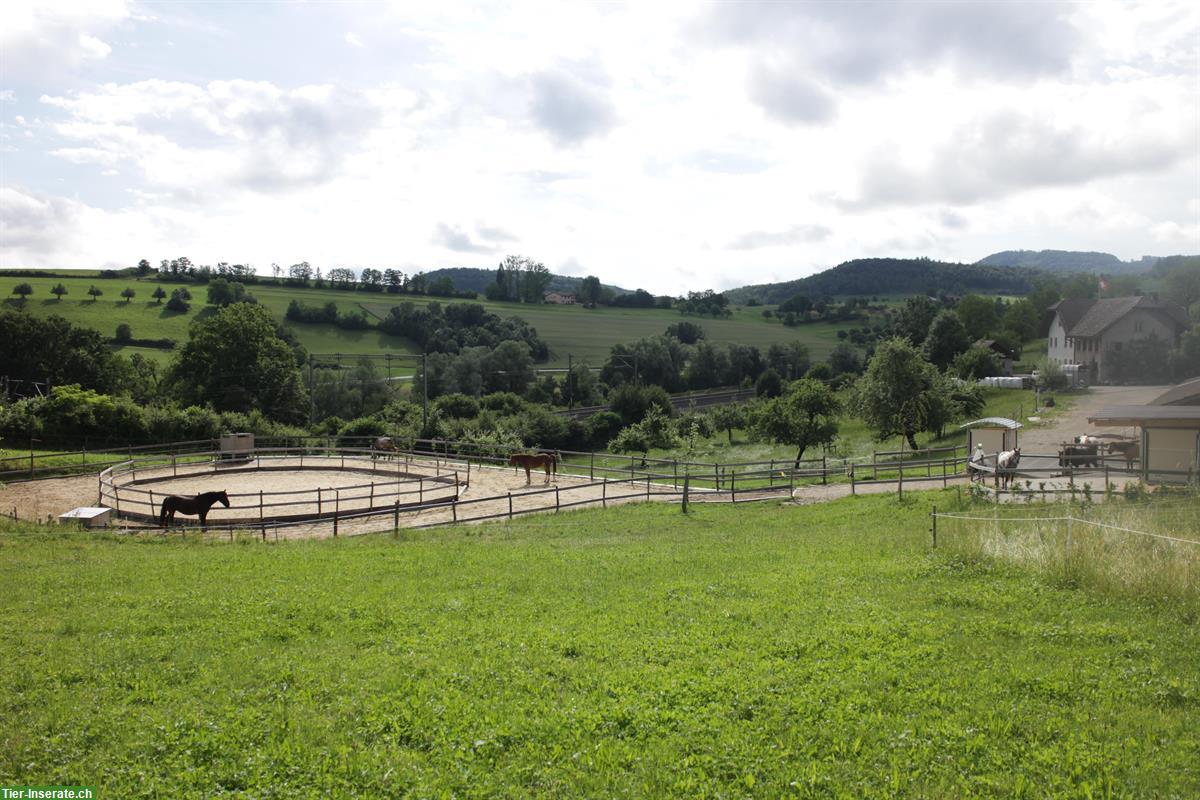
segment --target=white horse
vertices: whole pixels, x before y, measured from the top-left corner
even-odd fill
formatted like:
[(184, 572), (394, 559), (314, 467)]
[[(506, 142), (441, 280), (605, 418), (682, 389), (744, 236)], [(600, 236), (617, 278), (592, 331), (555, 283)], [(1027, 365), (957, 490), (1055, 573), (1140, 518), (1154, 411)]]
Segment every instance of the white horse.
[(999, 477), (1002, 487), (1007, 488), (1013, 477), (1013, 473), (1019, 464), (1020, 458), (1020, 448), (1002, 452), (997, 456), (996, 472)]

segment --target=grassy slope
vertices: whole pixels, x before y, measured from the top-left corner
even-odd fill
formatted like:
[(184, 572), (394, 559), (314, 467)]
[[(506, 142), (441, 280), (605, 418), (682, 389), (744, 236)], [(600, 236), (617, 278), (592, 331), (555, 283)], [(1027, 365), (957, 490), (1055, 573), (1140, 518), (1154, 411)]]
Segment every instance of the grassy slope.
[(542, 795), (667, 796), (1193, 796), (1200, 792), (1200, 629), (1171, 610), (1065, 588), (1011, 569), (954, 563), (926, 550), (927, 503), (862, 497), (818, 507), (701, 507), (685, 518), (672, 506), (628, 508), (389, 538), (239, 546), (21, 531), (0, 533), (0, 631), (6, 656), (0, 663), (0, 783), (96, 783), (104, 796), (197, 796), (244, 789), (252, 796)]
[[(35, 290), (25, 306), (31, 313), (60, 315), (77, 324), (95, 328), (107, 336), (114, 335), (117, 324), (128, 321), (136, 338), (171, 338), (186, 342), (189, 321), (212, 311), (204, 306), (205, 286), (187, 286), (193, 295), (192, 311), (179, 315), (152, 301), (151, 294), (159, 284), (169, 293), (179, 285), (151, 280), (80, 278), (6, 278), (0, 271), (0, 293), (8, 292), (19, 282), (29, 282)], [(538, 306), (480, 301), (491, 311), (502, 316), (518, 315), (530, 322), (549, 343), (552, 351), (551, 365), (565, 365), (568, 354), (598, 366), (614, 344), (663, 333), (668, 325), (686, 318), (674, 311), (607, 308), (588, 311), (580, 306)], [(763, 349), (775, 342), (804, 341), (818, 359), (828, 353), (836, 343), (837, 324), (817, 324), (791, 328), (763, 319), (760, 308), (745, 308), (725, 320), (687, 318), (700, 323), (714, 342), (753, 344)], [(419, 303), (428, 302), (427, 298), (259, 285), (249, 290), (281, 320), (291, 298), (315, 305), (334, 300), (342, 311), (354, 311), (361, 304), (377, 315), (385, 314), (392, 305), (408, 300)], [(331, 325), (290, 325), (301, 342), (312, 352), (375, 353), (389, 350), (398, 354), (417, 351), (410, 341), (372, 331), (343, 331)], [(60, 303), (49, 293), (50, 288), (61, 281), (70, 291)], [(93, 283), (105, 292), (94, 304), (85, 292)], [(121, 290), (131, 286), (138, 294), (128, 305), (120, 297)], [(4, 301), (11, 307), (17, 300)]]

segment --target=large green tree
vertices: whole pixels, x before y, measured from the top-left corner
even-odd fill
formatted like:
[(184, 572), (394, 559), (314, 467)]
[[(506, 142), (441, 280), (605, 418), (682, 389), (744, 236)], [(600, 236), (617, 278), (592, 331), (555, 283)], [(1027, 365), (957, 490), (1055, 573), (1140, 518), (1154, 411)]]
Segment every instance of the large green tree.
[(170, 370), (169, 382), (175, 395), (186, 405), (211, 405), (219, 411), (249, 411), (256, 409), (276, 420), (298, 423), (306, 419), (307, 397), (297, 365), (297, 356), (287, 342), (279, 336), (275, 322), (270, 313), (261, 306), (239, 303), (221, 309), (213, 316), (193, 322), (188, 339)]
[(934, 368), (910, 342), (902, 338), (894, 338), (881, 343), (870, 361), (864, 374), (855, 384), (854, 405), (859, 415), (874, 431), (879, 442), (898, 435), (905, 437), (911, 449), (917, 449), (915, 434), (925, 428), (928, 417), (929, 393), (934, 389), (937, 374)]
[(973, 294), (969, 294), (961, 298), (956, 308), (956, 312), (962, 323), (968, 336), (973, 341), (987, 336), (998, 326), (998, 317), (996, 311), (995, 300)]
[(784, 396), (762, 402), (752, 413), (753, 429), (758, 435), (771, 441), (797, 447), (794, 467), (799, 468), (800, 460), (808, 447), (832, 444), (839, 430), (837, 419), (841, 406), (834, 392), (822, 381), (804, 378), (790, 383)]
[(922, 346), (926, 358), (937, 367), (944, 368), (951, 364), (957, 356), (967, 350), (971, 341), (959, 315), (954, 312), (947, 310), (939, 313), (931, 324), (925, 341)]

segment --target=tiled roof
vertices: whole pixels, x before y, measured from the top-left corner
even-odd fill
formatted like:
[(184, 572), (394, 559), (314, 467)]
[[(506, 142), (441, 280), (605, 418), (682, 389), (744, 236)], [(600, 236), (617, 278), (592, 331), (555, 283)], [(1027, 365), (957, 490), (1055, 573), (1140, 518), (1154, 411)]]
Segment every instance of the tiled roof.
[(1081, 320), (1096, 301), (1091, 299), (1064, 299), (1050, 306), (1048, 311), (1057, 313), (1061, 318), (1063, 327), (1069, 334), (1073, 327)]
[[(1085, 301), (1064, 301), (1060, 304), (1085, 302), (1090, 304), (1086, 311), (1074, 324), (1068, 325), (1066, 315), (1064, 313), (1064, 326), (1067, 330), (1067, 335), (1073, 337), (1092, 337), (1097, 336), (1136, 308), (1140, 308), (1164, 316), (1175, 324), (1186, 327), (1189, 323), (1186, 311), (1173, 302), (1161, 302), (1145, 296), (1131, 296), (1127, 297)], [(1072, 306), (1072, 312), (1078, 307)]]

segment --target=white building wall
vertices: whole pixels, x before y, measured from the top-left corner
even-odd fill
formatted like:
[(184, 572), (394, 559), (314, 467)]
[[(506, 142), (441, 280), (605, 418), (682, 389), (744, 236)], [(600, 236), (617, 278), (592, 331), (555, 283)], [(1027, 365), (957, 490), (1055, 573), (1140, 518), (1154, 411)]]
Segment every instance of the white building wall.
[(1048, 337), (1048, 356), (1051, 361), (1059, 365), (1075, 363), (1074, 348), (1068, 346), (1066, 332), (1062, 324), (1061, 315), (1056, 313), (1049, 330)]

